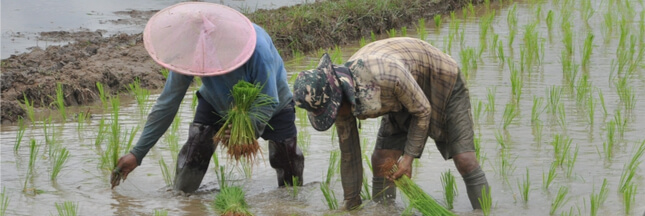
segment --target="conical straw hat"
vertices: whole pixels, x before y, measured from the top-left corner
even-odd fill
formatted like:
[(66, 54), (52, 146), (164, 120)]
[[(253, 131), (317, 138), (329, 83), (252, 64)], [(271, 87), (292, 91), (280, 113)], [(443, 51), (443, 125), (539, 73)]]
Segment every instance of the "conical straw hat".
[(187, 75), (202, 76), (213, 76), (227, 73), (239, 67), (247, 61), (253, 53), (256, 43), (256, 32), (250, 20), (239, 12), (229, 7), (220, 4), (201, 2), (185, 2), (168, 7), (160, 11), (150, 18), (143, 33), (144, 45), (150, 56), (159, 64), (173, 71)]

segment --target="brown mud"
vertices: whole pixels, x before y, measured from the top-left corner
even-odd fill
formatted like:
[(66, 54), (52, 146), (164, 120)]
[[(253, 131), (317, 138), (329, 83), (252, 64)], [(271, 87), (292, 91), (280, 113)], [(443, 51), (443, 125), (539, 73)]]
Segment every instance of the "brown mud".
[[(123, 34), (104, 36), (101, 30), (93, 32), (81, 29), (77, 32), (54, 31), (40, 33), (39, 39), (50, 41), (76, 41), (60, 46), (50, 46), (43, 49), (35, 48), (26, 53), (11, 56), (1, 61), (1, 117), (0, 122), (15, 122), (19, 116), (25, 116), (25, 111), (22, 105), (25, 97), (38, 108), (50, 107), (54, 109), (53, 102), (56, 97), (56, 83), (62, 84), (66, 106), (87, 105), (99, 99), (96, 83), (100, 81), (108, 92), (115, 93), (127, 92), (128, 87), (136, 78), (140, 78), (142, 87), (153, 90), (161, 88), (165, 81), (160, 72), (162, 68), (149, 57), (143, 45), (141, 33), (131, 35)], [(271, 10), (259, 10), (246, 16), (267, 30), (285, 60), (289, 59), (293, 49), (307, 52), (336, 45), (344, 45), (364, 37), (369, 37), (371, 32), (381, 34), (390, 29), (414, 24), (420, 18), (430, 19), (436, 14), (444, 14), (468, 4), (471, 1), (459, 0), (438, 0), (434, 1), (416, 0), (395, 0), (390, 2), (396, 10), (391, 13), (376, 16), (360, 14), (354, 11), (340, 11), (333, 16), (321, 17), (314, 19), (294, 19), (289, 15), (291, 10), (299, 5)], [(124, 24), (143, 23), (157, 11), (125, 11), (120, 13), (129, 14), (131, 18), (115, 20), (107, 22)], [(315, 2), (309, 6), (314, 7), (324, 2)], [(288, 23), (276, 27), (275, 23)], [(264, 19), (259, 19), (260, 14)]]

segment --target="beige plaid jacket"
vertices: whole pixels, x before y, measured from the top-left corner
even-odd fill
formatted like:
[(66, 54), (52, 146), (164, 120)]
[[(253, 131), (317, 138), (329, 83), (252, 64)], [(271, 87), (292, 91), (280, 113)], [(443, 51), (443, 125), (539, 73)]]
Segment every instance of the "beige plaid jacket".
[(403, 37), (382, 40), (371, 43), (360, 49), (351, 57), (346, 65), (350, 68), (354, 82), (356, 94), (356, 102), (352, 109), (353, 115), (360, 119), (377, 117), (392, 112), (406, 111), (416, 117), (412, 119), (408, 133), (408, 139), (404, 150), (406, 154), (417, 157), (421, 155), (428, 136), (436, 140), (442, 139), (445, 111), (449, 98), (459, 73), (459, 67), (454, 59), (428, 43), (418, 39)]

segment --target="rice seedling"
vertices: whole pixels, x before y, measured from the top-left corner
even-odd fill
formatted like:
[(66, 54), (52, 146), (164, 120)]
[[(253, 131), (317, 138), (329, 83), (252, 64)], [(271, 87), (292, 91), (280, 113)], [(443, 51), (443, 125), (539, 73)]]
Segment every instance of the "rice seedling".
[(9, 197), (6, 191), (6, 188), (4, 187), (3, 186), (2, 191), (0, 194), (0, 216), (4, 216), (8, 207), (9, 201)]
[(501, 148), (502, 149), (506, 149), (507, 147), (507, 145), (504, 137), (500, 131), (498, 130), (496, 131), (495, 132), (495, 136), (497, 141)]
[[(426, 193), (415, 183), (406, 175), (402, 175), (402, 176), (394, 181), (396, 186), (407, 198), (410, 201), (411, 205), (424, 215), (456, 215), (450, 211), (443, 206), (436, 202), (435, 199)], [(389, 171), (390, 173), (394, 173), (398, 169), (396, 165), (396, 161), (390, 160), (385, 163), (381, 169)]]
[(617, 131), (620, 135), (620, 137), (624, 137), (624, 133), (627, 127), (628, 119), (623, 117), (623, 116), (621, 113), (620, 109), (616, 109), (616, 113), (614, 115), (614, 120), (616, 124), (616, 129)]
[(473, 107), (473, 115), (475, 123), (478, 123), (481, 115), (483, 106), (483, 102), (482, 101), (478, 99), (473, 99), (476, 100), (473, 104), (476, 104)]
[(526, 24), (523, 41), (526, 48), (527, 55), (526, 60), (527, 58), (526, 64), (527, 68), (531, 68), (534, 65), (539, 64), (540, 60), (540, 54), (539, 37), (537, 29), (537, 23)]
[(507, 103), (504, 111), (503, 118), (503, 129), (506, 130), (507, 128), (519, 114), (519, 111), (516, 104), (511, 102), (512, 103)]
[(52, 160), (52, 169), (50, 179), (55, 182), (57, 177), (64, 165), (67, 161), (69, 157), (69, 152), (66, 147), (59, 146), (57, 147), (56, 147), (51, 158)]
[[(589, 81), (589, 77), (590, 77), (589, 73), (583, 73), (577, 83), (577, 87), (575, 88), (576, 92), (576, 101), (580, 106), (585, 99), (589, 98), (589, 92), (591, 91), (592, 87), (590, 82)], [(593, 101), (593, 97), (591, 97), (592, 99)]]
[(452, 209), (454, 208), (453, 203), (454, 203), (454, 199), (458, 192), (457, 187), (455, 180), (455, 176), (452, 174), (450, 170), (446, 171), (448, 172), (443, 172), (441, 176), (441, 180), (444, 191), (444, 197), (447, 210), (448, 209)]
[(517, 32), (517, 20), (518, 22), (517, 15), (517, 4), (514, 3), (512, 7), (508, 10), (507, 15), (507, 21), (509, 32), (509, 39), (508, 46), (512, 48), (513, 41), (515, 36)]
[(566, 174), (567, 178), (571, 178), (573, 171), (574, 165), (577, 159), (578, 154), (579, 150), (579, 146), (576, 146), (576, 149), (572, 156), (570, 155), (568, 156), (567, 161)]
[[(377, 39), (376, 34), (372, 31), (370, 31), (370, 35), (371, 41), (376, 41)], [(425, 26), (422, 27), (425, 28)], [(319, 54), (318, 56), (320, 56)]]
[(367, 43), (365, 39), (365, 37), (361, 37), (361, 39), (359, 41), (359, 47), (364, 47)]
[(155, 209), (153, 215), (156, 216), (168, 216), (168, 211), (163, 209)]
[(391, 29), (386, 31), (389, 37), (396, 37), (397, 35), (397, 30), (393, 28)]
[(564, 46), (565, 53), (567, 58), (572, 57), (574, 53), (573, 42), (574, 35), (573, 34), (571, 24), (571, 23), (567, 21), (565, 22), (564, 22), (562, 26), (563, 32), (563, 37), (562, 41)]
[[(298, 194), (299, 188), (299, 178), (295, 176), (292, 176), (292, 183), (293, 183), (291, 188), (292, 190), (292, 197), (296, 198)], [(248, 175), (247, 178), (250, 178)]]
[(595, 194), (595, 188), (594, 191), (590, 196), (590, 208), (591, 206), (590, 215), (592, 216), (596, 216), (598, 212), (598, 208), (603, 205), (604, 201), (606, 200), (608, 191), (607, 186), (607, 179), (605, 178), (600, 189), (599, 193)]
[(418, 38), (422, 40), (426, 40), (428, 34), (426, 29), (425, 20), (424, 18), (420, 18), (419, 20), (418, 18), (416, 29), (418, 37)]
[(544, 109), (542, 107), (544, 99), (543, 97), (538, 97), (534, 95), (533, 98), (533, 102), (531, 116), (531, 122), (535, 122), (540, 120), (540, 116)]
[(364, 173), (363, 177), (362, 184), (362, 189), (360, 195), (362, 200), (370, 200), (372, 199), (370, 191), (369, 179)]
[(57, 210), (58, 215), (61, 216), (74, 216), (78, 215), (78, 205), (71, 201), (66, 201), (62, 203), (55, 203), (55, 206)]
[(528, 166), (526, 169), (526, 176), (524, 180), (520, 183), (518, 180), (517, 185), (519, 190), (523, 201), (525, 202), (523, 203), (528, 203), (530, 190), (530, 183), (531, 185), (529, 171)]
[(99, 98), (104, 109), (107, 109), (108, 104), (107, 103), (107, 93), (104, 88), (102, 83), (98, 82), (96, 84), (98, 92), (99, 92)]
[[(515, 99), (515, 103), (519, 103), (519, 101), (521, 97), (523, 84), (523, 80), (521, 72), (516, 67), (514, 63), (509, 59), (508, 64), (508, 65), (510, 72), (511, 90), (512, 94)], [(523, 65), (525, 64), (520, 64)]]
[(593, 47), (592, 48), (593, 44), (594, 35), (592, 32), (588, 32), (587, 36), (585, 39), (583, 49), (582, 61), (582, 65), (583, 69), (587, 70), (589, 66), (590, 58), (592, 53)]
[(335, 45), (334, 48), (331, 53), (330, 57), (333, 63), (336, 64), (342, 64), (344, 63), (342, 54), (343, 55), (341, 47), (337, 45)]
[(170, 70), (166, 68), (162, 68), (161, 70), (160, 68), (160, 72), (165, 79), (167, 79), (170, 71), (168, 71)]
[(566, 112), (564, 105), (565, 104), (560, 103), (558, 106), (558, 123), (560, 124), (561, 128), (566, 130), (567, 127)]
[(117, 166), (118, 159), (120, 155), (121, 151), (120, 147), (121, 145), (121, 125), (119, 122), (119, 114), (120, 104), (119, 97), (115, 96), (110, 98), (110, 103), (112, 107), (110, 130), (110, 133), (108, 137), (108, 144), (104, 153), (102, 160), (103, 168), (107, 170), (111, 170)]
[(104, 140), (106, 138), (108, 127), (106, 123), (105, 122), (105, 118), (101, 117), (101, 118), (97, 127), (97, 132), (95, 140), (95, 146), (96, 148), (100, 148), (101, 144)]
[(553, 23), (554, 12), (551, 10), (549, 10), (545, 19), (546, 21), (547, 28), (549, 36), (551, 35)]
[(552, 202), (549, 214), (552, 215), (554, 215), (556, 211), (564, 205), (568, 200), (566, 197), (569, 191), (569, 188), (564, 186), (561, 186), (559, 189), (557, 194), (555, 198)]
[(238, 216), (249, 215), (253, 215), (248, 209), (248, 205), (245, 199), (245, 193), (241, 187), (235, 186), (228, 186), (222, 188), (215, 198), (212, 205), (217, 212), (221, 215), (233, 215)]
[(559, 106), (561, 97), (562, 90), (561, 87), (553, 85), (549, 88), (547, 88), (547, 103), (550, 113), (555, 114)]
[(323, 194), (324, 197), (329, 209), (332, 210), (338, 209), (338, 201), (336, 198), (335, 193), (329, 186), (329, 184), (323, 182), (323, 183), (320, 184), (320, 189)]
[(486, 42), (487, 37), (488, 35), (488, 31), (493, 28), (491, 26), (495, 16), (495, 11), (493, 11), (483, 16), (480, 22), (480, 42), (482, 43), (482, 47), (485, 47), (487, 43)]
[(464, 76), (464, 78), (469, 79), (469, 74), (470, 76), (471, 69), (477, 69), (477, 59), (476, 55), (474, 48), (470, 47), (461, 50), (459, 53), (462, 63), (461, 71)]
[(600, 101), (601, 106), (603, 111), (604, 116), (606, 116), (608, 113), (605, 103), (604, 96), (602, 91), (603, 90), (598, 88), (597, 91), (598, 89), (598, 97)]
[(581, 11), (580, 9), (581, 18), (586, 22), (584, 23), (588, 23), (588, 20), (592, 17), (595, 12), (595, 11), (590, 0), (582, 0), (580, 6), (581, 4)]
[(616, 125), (615, 120), (611, 119), (607, 124), (605, 128), (607, 132), (606, 135), (606, 140), (603, 144), (603, 150), (605, 154), (605, 158), (608, 160), (612, 159), (613, 153), (613, 147), (616, 142), (615, 137)]
[(79, 133), (79, 138), (81, 139), (83, 138), (80, 133), (85, 127), (85, 123), (91, 118), (91, 113), (89, 107), (87, 111), (81, 111), (76, 114), (77, 126), (77, 130)]
[(149, 98), (150, 94), (149, 90), (145, 88), (141, 87), (140, 77), (135, 77), (134, 82), (128, 85), (128, 89), (131, 95), (133, 95), (138, 105), (139, 110), (141, 115), (145, 115), (148, 111), (147, 102)]
[(532, 123), (532, 132), (537, 143), (540, 144), (541, 142), (542, 136), (543, 124), (541, 120), (538, 120)]
[(305, 156), (308, 155), (308, 150), (311, 143), (311, 136), (309, 132), (305, 129), (302, 129), (298, 131), (297, 135), (298, 139), (297, 141), (298, 141), (297, 145), (301, 148), (301, 150)]
[(168, 167), (163, 158), (164, 157), (160, 158), (158, 162), (161, 169), (163, 179), (167, 186), (169, 186), (173, 185), (174, 173), (173, 169), (168, 169)]
[(543, 184), (543, 188), (546, 190), (548, 190), (550, 185), (557, 176), (557, 171), (556, 173), (557, 167), (557, 166), (556, 162), (552, 162), (550, 166), (550, 168), (548, 174), (545, 175), (545, 173), (542, 174)]
[[(258, 119), (266, 123), (269, 117), (265, 114), (253, 112), (254, 108), (268, 105), (274, 103), (268, 95), (261, 93), (262, 86), (259, 84), (254, 84), (244, 81), (240, 81), (234, 85), (231, 94), (233, 101), (232, 105), (228, 112), (224, 118), (224, 125), (230, 127), (222, 127), (216, 134), (214, 138), (215, 143), (222, 141), (223, 146), (227, 147), (227, 153), (237, 161), (243, 156), (250, 161), (254, 161), (254, 157), (261, 150), (256, 137), (254, 124), (250, 118)], [(230, 138), (226, 138), (226, 130), (230, 130)]]
[(500, 43), (498, 44), (497, 55), (500, 62), (500, 65), (503, 66), (505, 61), (504, 49), (503, 45), (504, 47), (503, 43)]
[(198, 105), (198, 100), (199, 98), (195, 95), (193, 95), (191, 99), (191, 106), (190, 104), (191, 109), (193, 112), (194, 113), (195, 113), (197, 105)]
[(623, 192), (623, 200), (625, 211), (625, 215), (630, 215), (632, 207), (632, 204), (635, 203), (636, 194), (638, 194), (638, 185), (634, 183), (630, 183), (628, 184)]
[(494, 88), (487, 88), (487, 95), (488, 103), (486, 104), (485, 111), (491, 114), (495, 112), (495, 101), (496, 87), (492, 87)]
[(490, 215), (492, 206), (492, 198), (491, 194), (490, 187), (488, 187), (488, 192), (485, 186), (482, 189), (482, 197), (478, 198), (478, 200), (482, 209), (483, 215), (486, 216)]
[(564, 163), (569, 161), (568, 158), (572, 142), (572, 139), (565, 135), (556, 134), (555, 136), (554, 134), (554, 141), (553, 139), (552, 144), (554, 151), (554, 158), (556, 163), (561, 167)]
[(498, 160), (499, 162), (499, 175), (503, 178), (505, 183), (510, 184), (508, 177), (512, 175), (514, 173), (515, 169), (516, 168), (514, 164), (515, 158), (511, 159), (511, 154), (507, 149), (503, 149), (500, 151), (500, 155)]
[(24, 101), (22, 102), (25, 103), (21, 105), (25, 111), (27, 116), (32, 124), (33, 126), (35, 123), (35, 110), (33, 102), (34, 101), (30, 102), (26, 95), (26, 94), (23, 93), (23, 97)]
[(407, 35), (407, 28), (408, 27), (404, 26), (403, 27), (402, 26), (400, 30), (401, 34), (401, 37), (406, 37)]
[(22, 116), (18, 116), (18, 132), (17, 130), (14, 146), (14, 154), (17, 154), (20, 147), (21, 141), (23, 139), (26, 128), (23, 117)]
[(179, 139), (179, 128), (181, 121), (181, 116), (179, 115), (175, 115), (175, 116), (167, 134), (166, 133), (165, 139), (168, 144), (169, 149), (172, 157), (173, 163), (177, 161), (177, 157), (180, 150)]
[(633, 184), (632, 181), (634, 178), (636, 174), (636, 172), (642, 161), (640, 160), (643, 155), (645, 152), (645, 140), (643, 140), (641, 144), (636, 148), (634, 150), (634, 154), (629, 162), (623, 166), (623, 170), (619, 183), (619, 192), (623, 193), (627, 190), (628, 190), (629, 185)]
[(441, 14), (436, 14), (436, 16), (435, 14), (433, 18), (434, 20), (436, 29), (440, 29), (441, 28), (442, 20)]
[(23, 192), (28, 192), (32, 190), (28, 188), (27, 187), (27, 183), (33, 178), (36, 161), (38, 157), (39, 150), (39, 146), (37, 144), (35, 139), (30, 139), (30, 143), (29, 160), (27, 172), (25, 179), (25, 181), (23, 187)]
[(62, 87), (62, 83), (57, 83), (56, 92), (56, 99), (54, 103), (55, 103), (58, 110), (63, 120), (62, 122), (64, 123), (67, 118), (65, 104), (64, 98), (65, 98)]

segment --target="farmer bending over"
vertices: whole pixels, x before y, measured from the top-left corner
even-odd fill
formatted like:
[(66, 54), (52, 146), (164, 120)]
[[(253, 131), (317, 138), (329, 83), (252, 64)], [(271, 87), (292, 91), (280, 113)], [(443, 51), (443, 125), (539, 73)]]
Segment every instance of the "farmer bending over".
[[(393, 201), (396, 195), (395, 184), (391, 181), (405, 175), (411, 177), (413, 159), (421, 156), (428, 136), (433, 138), (439, 151), (446, 160), (452, 158), (466, 185), (469, 199), (473, 208), (480, 209), (478, 198), (482, 197), (482, 188), (489, 189), (485, 174), (480, 167), (476, 158), (473, 140), (473, 123), (470, 113), (469, 92), (462, 79), (458, 65), (451, 57), (423, 40), (402, 37), (382, 40), (371, 43), (360, 49), (343, 65), (333, 65), (328, 55), (324, 54), (316, 70), (301, 71), (294, 83), (294, 92), (296, 105), (307, 110), (309, 119), (313, 127), (320, 131), (327, 130), (335, 122), (339, 139), (341, 154), (341, 175), (344, 192), (345, 207), (348, 211), (361, 205), (360, 193), (363, 175), (359, 137), (356, 118), (361, 119), (382, 117), (374, 151), (371, 158), (374, 176), (372, 193), (375, 201)], [(398, 161), (398, 171), (391, 173), (381, 168), (388, 161)]]
[(240, 80), (263, 85), (262, 93), (269, 95), (274, 100), (270, 105), (258, 107), (259, 116), (267, 116), (271, 119), (259, 119), (252, 117), (256, 138), (261, 137), (269, 141), (269, 157), (271, 166), (277, 171), (278, 186), (291, 185), (294, 177), (298, 178), (298, 184), (302, 184), (302, 176), (304, 165), (304, 157), (297, 145), (297, 131), (295, 127), (295, 111), (292, 93), (287, 85), (286, 72), (282, 59), (274, 46), (270, 37), (263, 29), (235, 10), (219, 4), (199, 2), (177, 4), (161, 10), (149, 20), (144, 31), (144, 45), (151, 57), (158, 63), (170, 70), (163, 90), (147, 119), (144, 129), (138, 142), (129, 153), (120, 158), (113, 174), (112, 187), (119, 185), (121, 177), (125, 180), (128, 174), (141, 164), (143, 158), (170, 126), (191, 83), (194, 76), (200, 76), (203, 84), (197, 92), (198, 102), (193, 122), (189, 127), (189, 137), (178, 155), (174, 185), (174, 189), (189, 193), (198, 189), (206, 171), (217, 144), (213, 142), (213, 136), (222, 126), (221, 117), (225, 115), (231, 104), (230, 89)]

